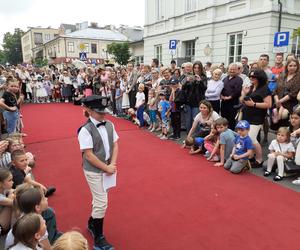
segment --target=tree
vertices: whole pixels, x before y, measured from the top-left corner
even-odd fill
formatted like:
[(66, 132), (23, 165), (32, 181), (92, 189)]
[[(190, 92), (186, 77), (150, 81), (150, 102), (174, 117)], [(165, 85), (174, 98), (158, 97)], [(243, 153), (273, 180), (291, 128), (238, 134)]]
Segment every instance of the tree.
[(8, 62), (15, 65), (19, 63), (22, 63), (23, 59), (22, 58), (22, 53), (21, 38), (25, 32), (18, 28), (17, 27), (12, 35), (10, 32), (8, 32), (4, 34), (3, 43), (3, 52), (7, 61)]
[(107, 45), (107, 52), (113, 55), (117, 63), (121, 65), (126, 65), (131, 55), (129, 49), (129, 44), (128, 42), (118, 43), (113, 42), (112, 44)]
[(299, 36), (300, 38), (300, 27), (298, 27), (293, 33), (293, 37), (295, 37)]
[(2, 50), (0, 50), (0, 64), (3, 64), (4, 65), (7, 61), (5, 52)]
[(39, 58), (34, 61), (34, 65), (39, 68), (43, 67), (48, 65), (48, 59), (44, 58), (46, 59)]

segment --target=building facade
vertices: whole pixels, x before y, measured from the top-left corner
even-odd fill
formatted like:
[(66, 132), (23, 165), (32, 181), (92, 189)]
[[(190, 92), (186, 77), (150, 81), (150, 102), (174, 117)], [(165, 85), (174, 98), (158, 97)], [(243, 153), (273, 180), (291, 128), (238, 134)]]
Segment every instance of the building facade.
[(60, 35), (48, 42), (44, 44), (44, 49), (43, 54), (50, 64), (58, 64), (69, 63), (76, 59), (80, 59), (79, 57), (80, 53), (85, 52), (86, 54), (86, 59), (87, 63), (99, 64), (108, 63), (111, 58), (107, 51), (107, 45), (113, 42), (123, 42), (128, 41), (128, 38), (124, 35), (117, 31), (104, 29), (94, 28), (89, 27), (66, 34)]
[(43, 50), (42, 45), (43, 47), (43, 44), (53, 39), (58, 35), (59, 31), (58, 29), (48, 28), (42, 28), (38, 27), (36, 28), (29, 28), (29, 30), (22, 36), (21, 40), (22, 48), (23, 62), (27, 63), (31, 63), (34, 59), (34, 58), (42, 56), (41, 54)]
[[(152, 58), (158, 58), (163, 64), (168, 65), (173, 57), (180, 64), (185, 61), (192, 61), (199, 60), (203, 62), (209, 61), (216, 64), (223, 62), (227, 65), (232, 62), (240, 61), (242, 56), (247, 56), (250, 62), (258, 59), (260, 54), (265, 53), (270, 54), (271, 62), (274, 58), (273, 47), (274, 34), (278, 31), (279, 17), (279, 10), (278, 1), (273, 0), (146, 0), (146, 12), (144, 32), (144, 59), (146, 63), (150, 63)], [(288, 31), (291, 33), (300, 26), (300, 0), (281, 0), (283, 7), (281, 26), (281, 31)], [(288, 50), (290, 52), (297, 50), (296, 39), (290, 39)], [(169, 47), (170, 40), (176, 41), (176, 49), (170, 50)]]

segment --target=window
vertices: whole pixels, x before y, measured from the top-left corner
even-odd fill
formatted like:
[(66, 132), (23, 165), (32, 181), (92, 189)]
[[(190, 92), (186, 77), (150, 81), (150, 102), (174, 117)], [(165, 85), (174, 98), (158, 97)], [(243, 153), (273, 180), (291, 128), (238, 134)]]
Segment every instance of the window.
[(162, 63), (162, 45), (155, 45), (154, 48), (155, 52), (154, 50), (154, 58), (158, 59), (160, 63), (161, 61)]
[(91, 53), (92, 53), (96, 54), (97, 52), (97, 44), (91, 44)]
[(68, 42), (68, 52), (74, 52), (74, 42)]
[(83, 50), (87, 53), (89, 53), (89, 43), (85, 43), (84, 46), (85, 44), (85, 50)]
[(291, 53), (295, 54), (297, 58), (300, 58), (300, 36), (296, 36), (296, 34), (293, 38), (292, 44), (292, 48)]
[(136, 66), (138, 64), (140, 64), (144, 63), (144, 57), (142, 56), (136, 56), (135, 58), (135, 62)]
[(195, 56), (195, 40), (189, 40), (191, 41), (186, 41), (184, 42), (185, 46), (185, 55), (186, 57), (190, 57)]
[(186, 11), (188, 12), (196, 10), (196, 2), (197, 4), (196, 0), (186, 0)]
[(43, 44), (43, 34), (41, 33), (34, 33), (34, 42), (36, 45), (41, 44)]
[(60, 43), (58, 43), (57, 46), (57, 52), (60, 53)]
[(45, 34), (44, 37), (45, 37), (45, 41), (49, 41), (50, 39), (50, 34)]
[(235, 34), (230, 34), (228, 37), (228, 64), (235, 62), (240, 62), (241, 60), (242, 50), (242, 46), (243, 34), (241, 33), (237, 33)]
[(156, 0), (156, 19), (158, 20), (162, 20), (164, 18), (163, 13), (163, 0)]

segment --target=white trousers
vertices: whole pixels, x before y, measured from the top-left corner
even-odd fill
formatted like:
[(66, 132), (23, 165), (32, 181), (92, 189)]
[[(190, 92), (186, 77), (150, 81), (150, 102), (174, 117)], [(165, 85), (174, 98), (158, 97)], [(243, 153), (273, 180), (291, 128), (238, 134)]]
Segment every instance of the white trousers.
[(284, 171), (284, 162), (285, 158), (282, 156), (281, 155), (276, 157), (274, 154), (268, 154), (267, 169), (268, 172), (271, 172), (272, 168), (276, 159), (277, 163), (278, 171), (278, 175), (283, 177)]
[(91, 214), (94, 219), (99, 219), (104, 218), (108, 203), (108, 201), (107, 192), (104, 191), (103, 186), (103, 173), (96, 173), (89, 171), (84, 171), (85, 176), (91, 192), (92, 194), (92, 214)]

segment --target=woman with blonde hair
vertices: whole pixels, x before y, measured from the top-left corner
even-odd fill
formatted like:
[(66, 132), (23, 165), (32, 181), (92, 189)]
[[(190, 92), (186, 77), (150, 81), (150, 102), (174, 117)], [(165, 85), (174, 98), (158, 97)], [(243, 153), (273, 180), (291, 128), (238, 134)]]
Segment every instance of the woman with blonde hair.
[(82, 234), (76, 231), (72, 231), (65, 233), (55, 242), (53, 246), (53, 250), (71, 250), (69, 249), (76, 250), (87, 250), (89, 249), (87, 240), (86, 239)]

